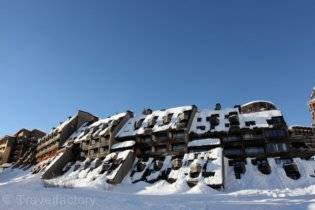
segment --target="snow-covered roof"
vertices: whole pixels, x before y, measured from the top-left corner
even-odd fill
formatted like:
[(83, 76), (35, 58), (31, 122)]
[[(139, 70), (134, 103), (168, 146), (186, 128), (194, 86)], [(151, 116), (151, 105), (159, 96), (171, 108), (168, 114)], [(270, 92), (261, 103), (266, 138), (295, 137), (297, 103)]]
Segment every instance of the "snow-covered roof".
[[(239, 110), (236, 108), (225, 108), (227, 109), (218, 110), (214, 110), (206, 109), (199, 111), (197, 111), (194, 118), (191, 126), (190, 131), (191, 132), (198, 134), (203, 134), (210, 131), (211, 132), (226, 132), (230, 129), (224, 125), (229, 123), (228, 117), (227, 119), (225, 116), (232, 112), (239, 114)], [(219, 124), (212, 129), (210, 123), (207, 119), (214, 115), (218, 115)]]
[[(227, 116), (231, 114), (236, 114), (238, 117), (240, 125), (240, 128), (247, 128), (251, 129), (255, 127), (260, 127), (264, 128), (269, 127), (268, 121), (273, 117), (278, 117), (282, 116), (282, 112), (278, 110), (258, 111), (260, 112), (247, 113), (241, 114), (237, 108), (226, 108), (228, 109), (216, 110), (212, 110), (206, 109), (201, 111), (197, 111), (194, 118), (190, 129), (190, 133), (194, 133), (200, 135), (204, 134), (208, 132), (228, 132), (230, 128), (230, 122)], [(215, 115), (217, 116), (217, 120), (218, 125), (211, 129), (210, 117)], [(248, 123), (246, 122), (254, 122), (254, 124)]]
[[(152, 132), (156, 132), (163, 131), (170, 129), (176, 129), (176, 125), (179, 120), (180, 115), (186, 111), (189, 111), (193, 109), (193, 106), (181, 106), (183, 107), (179, 107), (173, 108), (153, 111), (151, 114), (147, 115), (140, 115), (130, 119), (129, 120), (119, 132), (116, 137), (126, 137), (133, 136), (141, 134), (144, 134), (146, 128), (150, 122), (151, 120), (155, 118), (155, 123), (153, 127), (152, 128)], [(163, 122), (163, 118), (168, 116), (172, 115), (169, 123), (165, 124)], [(144, 120), (138, 129), (135, 128), (135, 123), (139, 122), (140, 120)]]
[[(270, 110), (266, 111), (263, 111), (251, 113), (241, 114), (240, 115), (241, 128), (249, 128), (260, 127), (265, 128), (270, 127), (270, 126), (267, 121), (271, 119), (273, 117), (281, 117), (282, 115), (281, 111), (277, 110)], [(255, 122), (255, 125), (252, 125), (248, 126), (247, 127), (246, 122), (248, 122), (251, 121)]]
[(207, 139), (202, 139), (196, 140), (189, 142), (188, 143), (188, 147), (192, 147), (205, 146), (220, 145), (220, 139), (216, 138), (209, 138)]
[(304, 125), (300, 125), (294, 124), (296, 125), (291, 125), (290, 124), (289, 129), (297, 128), (301, 128), (312, 129), (312, 127), (310, 126)]
[[(64, 127), (65, 127), (74, 120), (76, 120), (74, 119), (78, 116), (78, 112), (77, 114), (73, 116), (68, 118), (66, 121), (62, 122), (48, 134), (43, 137), (43, 138), (47, 138), (47, 135), (48, 137), (54, 133), (57, 133), (62, 131)], [(39, 142), (42, 141), (42, 137), (39, 141)]]
[(106, 118), (100, 119), (90, 125), (89, 125), (86, 123), (85, 123), (75, 132), (71, 135), (69, 139), (74, 141), (75, 142), (86, 140), (89, 135), (91, 135), (94, 137), (101, 136), (105, 134), (114, 124), (112, 124), (116, 121), (117, 121), (126, 116), (127, 113), (125, 112)]
[(257, 103), (268, 103), (274, 106), (275, 107), (276, 107), (275, 104), (269, 101), (263, 100), (253, 100), (255, 101), (251, 101), (242, 105), (242, 107)]
[(111, 149), (115, 150), (116, 149), (128, 148), (133, 146), (135, 145), (135, 141), (131, 140), (130, 141), (126, 141), (117, 143), (113, 145), (112, 145)]
[(58, 132), (62, 131), (62, 129), (76, 118), (77, 114), (74, 116), (73, 116), (65, 121), (63, 122), (52, 131), (55, 132), (57, 131)]

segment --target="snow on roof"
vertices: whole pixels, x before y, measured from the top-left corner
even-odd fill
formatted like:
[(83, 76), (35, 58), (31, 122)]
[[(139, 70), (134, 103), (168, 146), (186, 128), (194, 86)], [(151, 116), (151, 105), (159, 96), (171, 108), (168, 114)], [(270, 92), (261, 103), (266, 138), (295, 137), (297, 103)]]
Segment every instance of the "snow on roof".
[[(197, 111), (192, 123), (190, 130), (192, 132), (200, 135), (204, 134), (208, 132), (228, 132), (230, 127), (229, 125), (230, 123), (229, 119), (225, 116), (235, 112), (238, 116), (240, 124), (240, 128), (249, 128), (251, 129), (255, 127), (263, 127), (261, 128), (270, 127), (267, 121), (274, 117), (278, 117), (282, 116), (281, 111), (277, 110), (272, 110), (241, 114), (237, 108), (226, 108), (228, 109), (216, 110), (212, 110), (206, 109), (201, 111)], [(211, 129), (211, 124), (209, 118), (213, 115), (218, 115), (218, 125)], [(251, 121), (255, 122), (255, 125), (249, 124), (251, 125), (246, 125), (246, 122), (251, 122)]]
[[(277, 110), (267, 110), (269, 111), (264, 111), (256, 112), (252, 113), (240, 114), (239, 119), (240, 117), (241, 126), (239, 127), (244, 128), (263, 127), (265, 128), (270, 126), (267, 121), (268, 120), (269, 120), (273, 117), (278, 117), (282, 116), (282, 115), (281, 111)], [(246, 122), (250, 122), (248, 121), (254, 121), (255, 123), (255, 125), (246, 126)]]
[(74, 142), (77, 142), (85, 140), (88, 136), (89, 135), (93, 135), (93, 137), (101, 136), (105, 134), (108, 130), (109, 129), (114, 125), (113, 122), (118, 120), (124, 117), (128, 113), (124, 112), (122, 113), (120, 113), (107, 118), (101, 119), (89, 125), (86, 123), (81, 126), (78, 130), (71, 135), (69, 139), (72, 140), (74, 140)]
[(70, 117), (65, 121), (63, 122), (52, 131), (51, 133), (55, 132), (59, 132), (63, 130), (62, 129), (75, 119), (78, 115), (80, 111), (78, 111), (74, 116)]
[[(219, 110), (215, 110), (205, 109), (201, 111), (197, 111), (193, 120), (190, 130), (190, 132), (193, 132), (197, 134), (203, 134), (209, 131), (212, 132), (220, 132), (224, 131), (226, 132), (230, 129), (224, 125), (230, 122), (229, 121), (225, 116), (232, 112), (237, 112), (235, 113), (239, 114), (239, 110), (236, 108), (227, 108), (225, 109)], [(219, 123), (220, 124), (214, 127), (216, 128), (211, 129), (210, 124), (210, 122), (206, 120), (208, 119), (207, 118), (213, 115), (218, 115)]]
[(256, 103), (267, 103), (271, 104), (276, 107), (275, 104), (269, 101), (263, 100), (253, 100), (255, 101), (251, 101), (242, 105), (242, 107), (250, 105)]
[[(181, 113), (192, 110), (193, 106), (181, 106), (183, 107), (179, 107), (162, 110), (157, 110), (148, 115), (140, 115), (130, 119), (129, 120), (119, 132), (116, 137), (127, 137), (142, 134), (145, 132), (145, 129), (149, 123), (150, 119), (156, 118), (156, 122), (152, 129), (152, 132), (156, 132), (163, 131), (170, 129), (174, 129), (176, 128), (176, 124)], [(167, 117), (170, 113), (172, 116), (169, 123), (165, 124), (163, 124), (163, 117)], [(139, 129), (135, 129), (135, 123), (139, 121), (139, 120), (143, 120), (143, 121)]]
[(196, 140), (189, 142), (188, 143), (188, 147), (206, 146), (216, 145), (220, 145), (220, 139), (216, 138), (209, 138), (207, 139), (202, 139)]
[(117, 137), (122, 137), (135, 136), (137, 132), (136, 131), (134, 125), (137, 122), (142, 119), (145, 119), (145, 115), (138, 115), (134, 117), (129, 119), (125, 125), (124, 125), (122, 129), (120, 129), (120, 130), (116, 136)]
[(126, 141), (117, 143), (113, 145), (112, 145), (111, 149), (116, 149), (127, 148), (131, 147), (135, 145), (135, 141), (131, 140), (130, 141)]
[[(65, 127), (72, 121), (77, 117), (78, 113), (77, 114), (73, 116), (70, 118), (69, 118), (65, 121), (61, 123), (49, 133), (44, 136), (45, 137), (46, 137), (52, 134), (53, 133), (57, 132), (61, 132), (63, 129)], [(39, 142), (42, 141), (42, 137), (40, 140), (39, 138)]]
[(297, 125), (291, 125), (290, 124), (289, 129), (299, 128), (308, 129), (312, 129), (312, 127), (310, 126), (303, 125), (299, 125), (295, 124)]

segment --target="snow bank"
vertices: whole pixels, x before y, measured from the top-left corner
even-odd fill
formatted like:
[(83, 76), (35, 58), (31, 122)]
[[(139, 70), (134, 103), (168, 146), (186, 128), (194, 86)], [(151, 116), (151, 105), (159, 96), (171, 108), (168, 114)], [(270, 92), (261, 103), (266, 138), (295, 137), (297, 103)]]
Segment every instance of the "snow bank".
[(121, 185), (104, 187), (100, 186), (93, 188), (87, 186), (79, 188), (47, 188), (42, 185), (39, 175), (32, 175), (29, 171), (25, 171), (18, 169), (8, 169), (0, 175), (0, 209), (13, 210), (23, 210), (28, 209), (39, 210), (43, 209), (52, 210), (60, 210), (111, 209), (129, 209), (133, 210), (144, 209), (159, 209), (163, 210), (180, 209), (204, 209), (237, 210), (266, 209), (270, 210), (277, 209), (283, 209), (300, 210), (302, 209), (315, 210), (314, 185), (311, 185), (306, 188), (293, 189), (287, 190), (287, 194), (282, 194), (275, 189), (266, 193), (262, 190), (255, 189), (256, 191), (243, 190), (229, 191), (225, 192), (212, 190), (201, 183), (192, 188), (188, 187), (184, 180), (179, 180), (171, 185), (164, 181), (160, 181), (152, 185), (144, 182), (139, 182), (136, 184), (130, 184), (127, 179)]

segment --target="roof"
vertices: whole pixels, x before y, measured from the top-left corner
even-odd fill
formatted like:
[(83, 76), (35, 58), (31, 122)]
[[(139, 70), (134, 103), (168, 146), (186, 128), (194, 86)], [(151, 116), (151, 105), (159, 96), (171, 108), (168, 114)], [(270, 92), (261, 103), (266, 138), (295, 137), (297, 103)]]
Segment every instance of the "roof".
[[(205, 109), (203, 110), (197, 111), (194, 118), (191, 126), (190, 131), (191, 132), (198, 134), (203, 134), (209, 131), (218, 132), (226, 132), (230, 129), (224, 125), (230, 122), (229, 121), (225, 116), (232, 112), (237, 112), (235, 113), (239, 114), (239, 110), (236, 108), (224, 108), (226, 109), (216, 110)], [(211, 129), (209, 121), (208, 122), (207, 118), (214, 115), (218, 115), (219, 125), (215, 126), (215, 128)]]
[[(118, 133), (116, 136), (121, 138), (126, 137), (144, 134), (145, 132), (146, 127), (147, 127), (151, 120), (155, 118), (155, 122), (153, 127), (152, 128), (152, 132), (157, 132), (164, 131), (170, 129), (175, 129), (178, 121), (179, 116), (186, 111), (188, 111), (192, 110), (194, 106), (182, 106), (180, 107), (171, 108), (153, 111), (151, 114), (145, 115), (139, 115), (132, 118), (128, 120), (128, 121), (124, 126)], [(163, 118), (171, 114), (170, 122), (166, 124), (163, 123)], [(137, 130), (135, 127), (134, 124), (140, 121), (141, 120), (143, 121)]]
[(118, 120), (126, 116), (128, 112), (124, 112), (106, 118), (100, 119), (97, 121), (89, 125), (88, 123), (84, 123), (80, 128), (69, 137), (70, 140), (74, 140), (76, 142), (82, 141), (86, 139), (89, 135), (93, 135), (93, 137), (105, 135), (104, 134), (114, 125), (113, 122)]
[(271, 104), (276, 107), (277, 106), (273, 103), (269, 101), (263, 100), (253, 100), (255, 101), (251, 101), (242, 105), (242, 107), (250, 105), (256, 103), (267, 103)]
[[(205, 109), (197, 112), (194, 118), (190, 129), (190, 133), (194, 133), (200, 135), (206, 134), (208, 132), (228, 132), (230, 128), (229, 116), (234, 115), (238, 118), (240, 124), (240, 128), (247, 128), (252, 129), (256, 127), (261, 128), (266, 128), (270, 127), (268, 121), (273, 117), (278, 117), (282, 116), (281, 111), (277, 110), (270, 110), (241, 114), (237, 108), (227, 108), (220, 110), (215, 110)], [(211, 116), (215, 118), (214, 122), (218, 122), (216, 126), (211, 128), (211, 124), (209, 120)], [(247, 123), (249, 122), (255, 122), (253, 123)]]
[(31, 131), (25, 128), (23, 128), (21, 129), (13, 135), (16, 136), (20, 133), (24, 131), (29, 132), (30, 134)]

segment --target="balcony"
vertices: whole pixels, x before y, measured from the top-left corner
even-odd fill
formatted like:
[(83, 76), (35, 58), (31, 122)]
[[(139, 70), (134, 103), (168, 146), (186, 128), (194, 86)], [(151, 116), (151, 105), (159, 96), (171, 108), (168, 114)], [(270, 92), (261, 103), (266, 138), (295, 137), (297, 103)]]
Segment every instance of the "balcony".
[(244, 134), (243, 136), (243, 140), (247, 141), (254, 140), (264, 140), (264, 136), (262, 135), (248, 134)]
[(100, 146), (100, 142), (96, 142), (95, 144), (92, 144), (88, 146), (88, 150), (95, 149), (95, 148), (99, 148)]
[(110, 141), (109, 140), (105, 140), (103, 141), (102, 141), (98, 144), (100, 144), (100, 147), (108, 147), (110, 145)]

